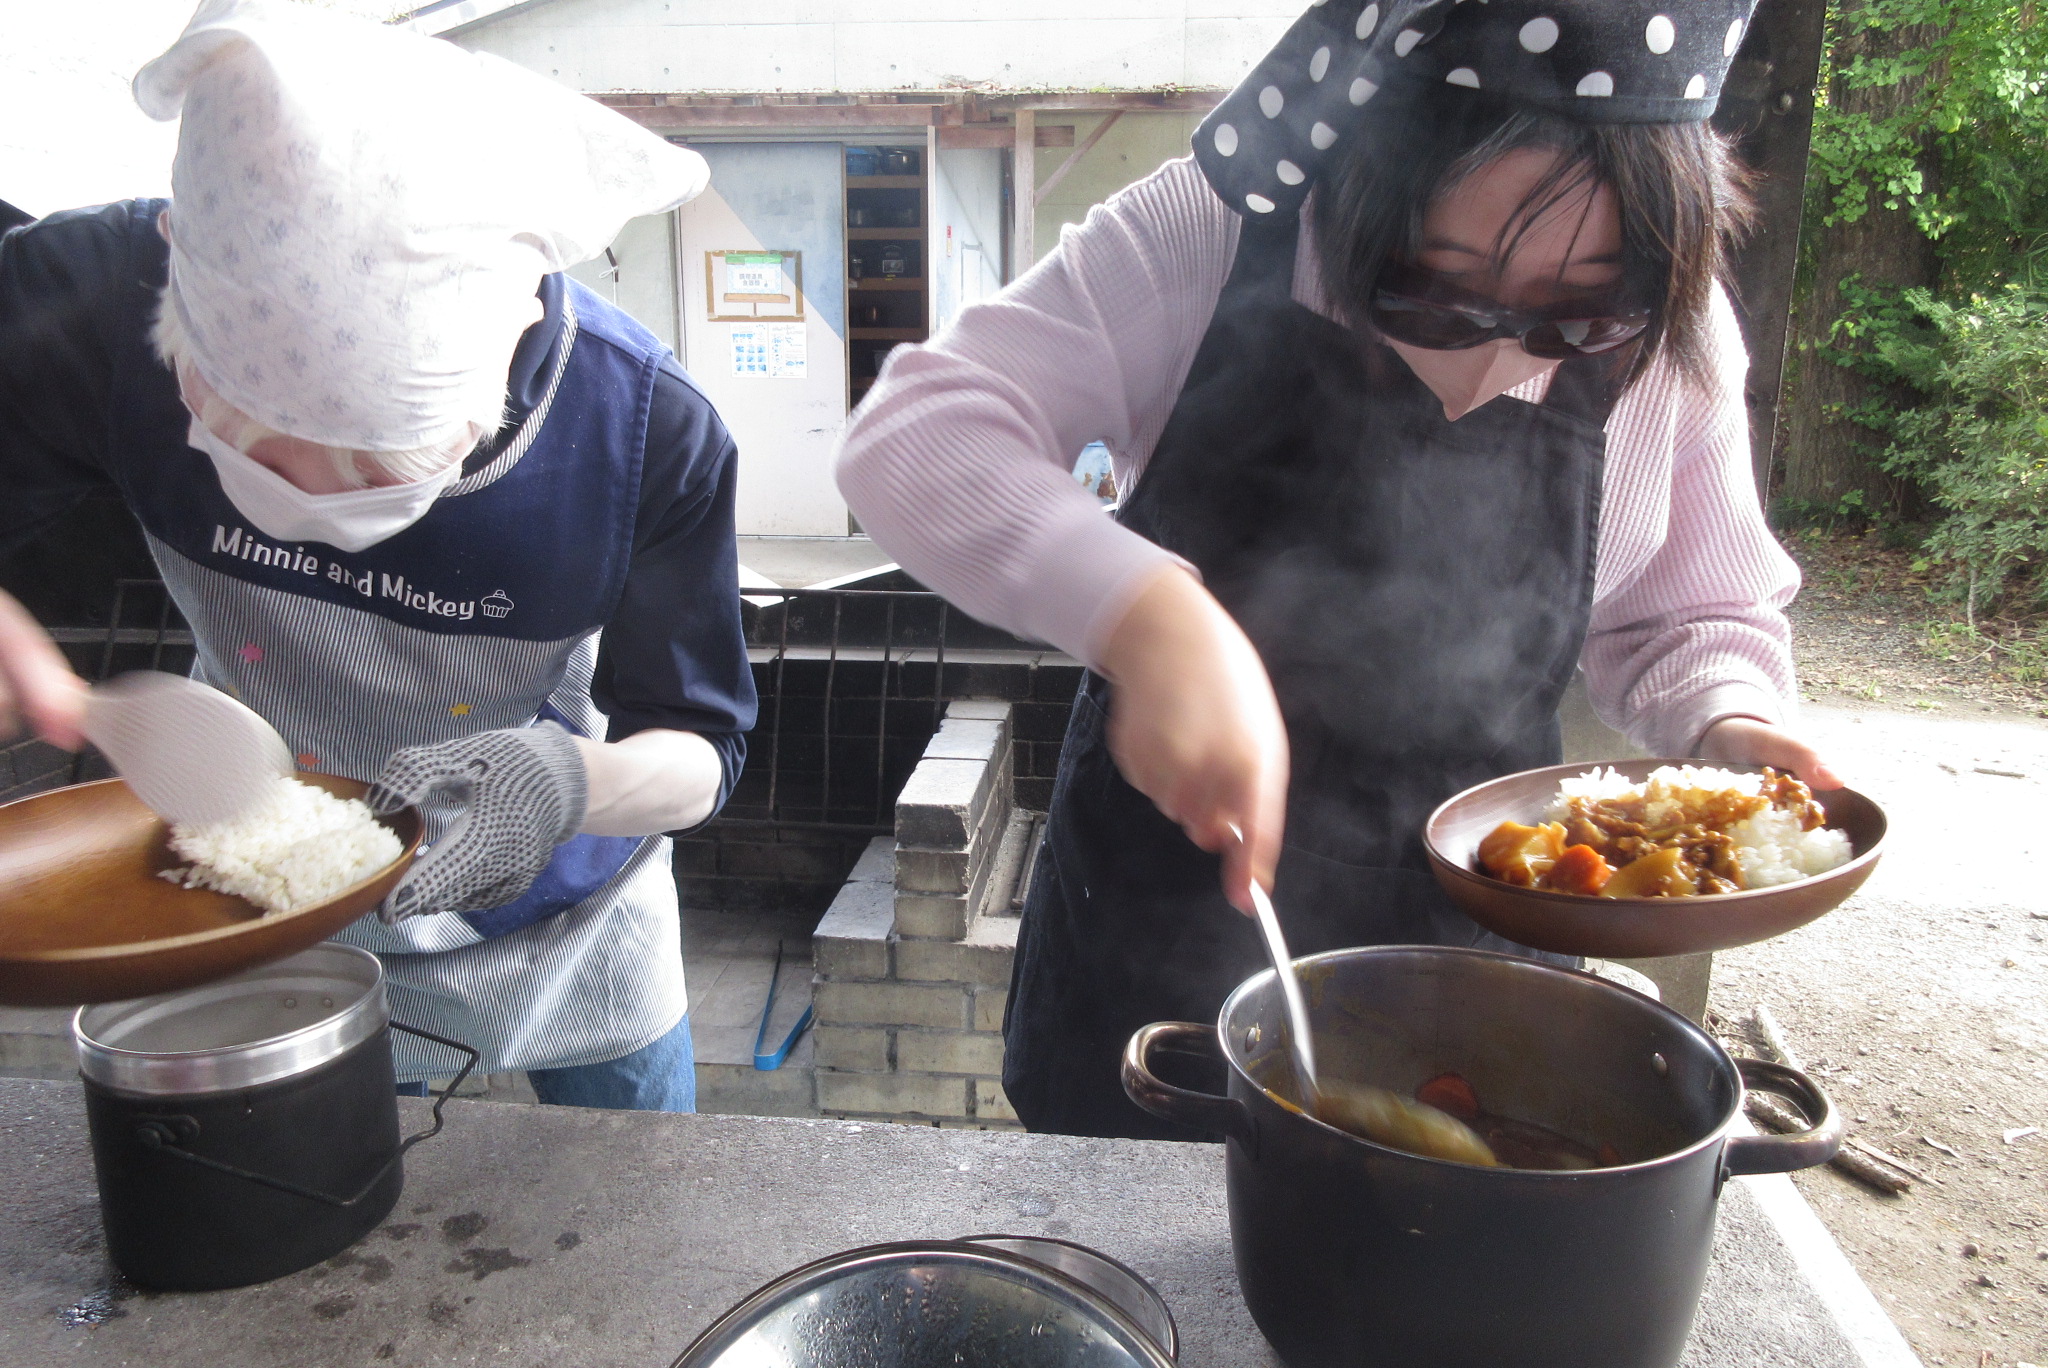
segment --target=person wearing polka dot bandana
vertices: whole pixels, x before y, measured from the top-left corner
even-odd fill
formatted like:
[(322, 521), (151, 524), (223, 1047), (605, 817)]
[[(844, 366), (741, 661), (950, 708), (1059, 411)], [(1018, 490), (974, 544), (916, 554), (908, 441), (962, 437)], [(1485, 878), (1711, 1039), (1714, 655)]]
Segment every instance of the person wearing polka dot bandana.
[[(1788, 726), (1796, 697), (1784, 613), (1798, 575), (1765, 526), (1750, 474), (1742, 340), (1724, 285), (1728, 246), (1749, 223), (1744, 177), (1708, 120), (1751, 13), (1748, 0), (1321, 0), (1197, 129), (1191, 153), (1098, 207), (1028, 274), (926, 345), (898, 349), (849, 429), (838, 470), (850, 507), (904, 568), (976, 616), (1067, 650), (1092, 667), (1067, 730), (1041, 864), (1025, 907), (1006, 1023), (1005, 1092), (1028, 1127), (1075, 1134), (1196, 1139), (1131, 1104), (1118, 1078), (1123, 1044), (1148, 1021), (1213, 1019), (1227, 993), (1266, 962), (1247, 909), (1252, 882), (1271, 888), (1294, 954), (1381, 943), (1467, 946), (1554, 960), (1482, 930), (1444, 897), (1428, 871), (1420, 830), (1433, 807), (1470, 785), (1560, 760), (1558, 704), (1581, 666), (1595, 709), (1648, 754), (1777, 765), (1826, 790), (1842, 782)], [(1108, 446), (1125, 500), (1107, 520), (1064, 471), (1086, 442)]]
[(1194, 138), (1195, 158), (1223, 201), (1251, 215), (1297, 212), (1343, 131), (1359, 123), (1384, 86), (1407, 87), (1438, 83), (1507, 95), (1519, 104), (1589, 123), (1649, 124), (1704, 122), (1716, 107), (1723, 78), (1742, 40), (1755, 0), (1724, 0), (1675, 6), (1664, 0), (1381, 0), (1357, 5), (1331, 0), (1310, 9), (1236, 90), (1214, 109)]

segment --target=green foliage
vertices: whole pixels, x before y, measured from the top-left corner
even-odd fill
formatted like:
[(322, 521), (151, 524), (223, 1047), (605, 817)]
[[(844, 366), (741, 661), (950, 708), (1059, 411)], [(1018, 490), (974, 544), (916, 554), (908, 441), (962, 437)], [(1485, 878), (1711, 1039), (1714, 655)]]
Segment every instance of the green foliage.
[(1808, 186), (1816, 222), (1852, 222), (1875, 209), (1910, 212), (1921, 231), (1941, 244), (1944, 271), (1965, 288), (1982, 288), (2043, 267), (2048, 241), (2048, 23), (2040, 23), (2033, 0), (1834, 0), (1822, 86), (1843, 98), (1824, 101), (1816, 111)]
[(1979, 611), (2005, 602), (2029, 612), (2048, 608), (2048, 290), (2014, 283), (1952, 304), (1920, 289), (1887, 297), (1860, 291), (1853, 295), (1866, 347), (1854, 359), (1860, 370), (1921, 395), (1919, 403), (1894, 409), (1875, 404), (1851, 417), (1889, 440), (1882, 460), (1886, 471), (1915, 481), (1941, 513), (1924, 546), (1929, 562), (1946, 568), (1973, 624)]
[[(1871, 212), (1904, 212), (1935, 246), (1942, 274), (1935, 290), (1903, 290), (1851, 277), (1840, 282), (1842, 306), (1823, 357), (1881, 382), (1886, 396), (1840, 415), (1877, 435), (1883, 469), (1916, 485), (1937, 514), (1923, 548), (1974, 632), (1978, 614), (2001, 607), (2030, 614), (2048, 608), (2048, 29), (2031, 0), (1832, 0), (1823, 87), (1835, 96), (1816, 110), (1809, 188), (1809, 225), (1853, 222)], [(1860, 494), (1834, 508), (1806, 510), (1808, 518), (1834, 524), (1859, 520)], [(1828, 272), (1828, 261), (1809, 260), (1813, 272)]]

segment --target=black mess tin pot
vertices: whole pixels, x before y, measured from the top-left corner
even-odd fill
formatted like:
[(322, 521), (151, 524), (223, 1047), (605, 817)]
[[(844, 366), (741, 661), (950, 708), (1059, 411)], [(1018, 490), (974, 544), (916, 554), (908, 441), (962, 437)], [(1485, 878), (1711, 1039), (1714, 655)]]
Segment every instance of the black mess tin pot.
[(389, 1020), (380, 962), (366, 951), (330, 942), (193, 990), (82, 1007), (72, 1021), (110, 1257), (132, 1282), (151, 1289), (196, 1291), (256, 1284), (308, 1267), (345, 1249), (382, 1221), (401, 1194), (403, 1152), (440, 1129), (440, 1102), (431, 1129), (401, 1142), (389, 1031), (396, 1029), (432, 1039), (477, 1060), (469, 1048)]

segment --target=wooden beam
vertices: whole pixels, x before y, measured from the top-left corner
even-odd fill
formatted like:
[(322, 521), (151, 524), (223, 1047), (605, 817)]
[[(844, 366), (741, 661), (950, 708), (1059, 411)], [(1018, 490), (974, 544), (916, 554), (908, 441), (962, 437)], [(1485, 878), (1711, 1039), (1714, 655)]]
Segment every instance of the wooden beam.
[(1131, 112), (1208, 112), (1228, 93), (1222, 90), (1177, 90), (1173, 91), (1036, 93), (984, 97), (984, 107), (994, 113), (1028, 107), (1041, 112), (1109, 112), (1115, 110)]
[(1030, 108), (1019, 108), (1015, 114), (1012, 176), (1014, 223), (1012, 242), (1011, 280), (1019, 279), (1035, 262), (1036, 162), (1036, 111)]
[[(969, 149), (1000, 149), (1012, 147), (1014, 140), (1014, 130), (1010, 125), (985, 124), (961, 126), (939, 125), (938, 130), (938, 147), (946, 150)], [(1036, 129), (1036, 145), (1041, 148), (1069, 148), (1075, 145), (1075, 130), (1073, 125), (1039, 125)]]
[(1102, 119), (1084, 142), (1070, 154), (1036, 190), (1033, 197), (1034, 206), (1042, 202), (1051, 191), (1102, 138), (1123, 115), (1124, 110), (1115, 110)]
[(702, 128), (926, 128), (938, 122), (942, 106), (902, 104), (822, 105), (818, 104), (700, 105), (621, 105), (611, 106), (643, 126), (655, 131), (679, 131)]

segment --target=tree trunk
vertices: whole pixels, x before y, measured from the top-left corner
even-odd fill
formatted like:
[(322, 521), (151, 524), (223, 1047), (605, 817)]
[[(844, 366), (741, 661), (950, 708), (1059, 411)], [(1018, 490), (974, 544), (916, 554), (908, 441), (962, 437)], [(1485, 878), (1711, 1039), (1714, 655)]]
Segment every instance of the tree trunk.
[[(1784, 499), (1829, 507), (1858, 490), (1871, 511), (1897, 508), (1906, 492), (1877, 466), (1882, 439), (1845, 416), (1847, 411), (1874, 401), (1887, 404), (1910, 402), (1910, 393), (1893, 391), (1827, 359), (1819, 351), (1831, 344), (1830, 329), (1843, 310), (1841, 282), (1856, 276), (1866, 285), (1890, 288), (1931, 287), (1938, 281), (1939, 262), (1933, 243), (1918, 229), (1907, 206), (1888, 210), (1875, 192), (1865, 213), (1854, 222), (1813, 223), (1813, 277), (1792, 321), (1797, 377), (1783, 426)], [(1882, 60), (1924, 48), (1938, 40), (1942, 30), (1931, 25), (1872, 30), (1853, 25), (1870, 0), (1841, 0), (1831, 50), (1838, 70), (1857, 58)], [(1880, 120), (1920, 102), (1936, 70), (1882, 86), (1847, 87), (1837, 76), (1829, 90), (1829, 105), (1847, 114), (1864, 114)], [(1922, 163), (1928, 187), (1935, 183), (1931, 151), (1923, 146)]]

